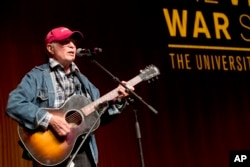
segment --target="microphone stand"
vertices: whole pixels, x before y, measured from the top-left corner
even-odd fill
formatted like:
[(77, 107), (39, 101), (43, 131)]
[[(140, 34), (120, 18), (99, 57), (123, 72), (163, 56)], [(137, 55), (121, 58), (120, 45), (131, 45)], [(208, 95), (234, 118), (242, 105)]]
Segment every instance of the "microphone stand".
[[(133, 109), (135, 116), (135, 124), (136, 136), (138, 140), (138, 144), (140, 153), (141, 167), (145, 167), (143, 152), (142, 144), (141, 139), (141, 134), (140, 127), (137, 114), (137, 110), (136, 107), (133, 107)], [(133, 99), (132, 102), (134, 102)]]

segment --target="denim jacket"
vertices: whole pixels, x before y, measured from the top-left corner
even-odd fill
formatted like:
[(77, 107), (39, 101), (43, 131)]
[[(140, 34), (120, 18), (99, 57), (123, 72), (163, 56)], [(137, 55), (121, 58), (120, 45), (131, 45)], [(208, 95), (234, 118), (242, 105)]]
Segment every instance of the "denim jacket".
[[(39, 124), (44, 118), (47, 112), (42, 108), (53, 108), (54, 103), (55, 99), (55, 90), (52, 81), (50, 73), (50, 69), (49, 64), (44, 64), (34, 68), (24, 76), (17, 88), (10, 92), (6, 110), (8, 115), (14, 119), (18, 122), (23, 126), (29, 129), (36, 129), (39, 125)], [(82, 84), (83, 83), (86, 91), (88, 92), (92, 99), (92, 100), (96, 100), (100, 95), (99, 91), (82, 73), (79, 74), (80, 78)], [(98, 162), (98, 154), (97, 147), (94, 135), (91, 134), (89, 143), (90, 147), (94, 160), (97, 165)], [(116, 107), (111, 107), (107, 113), (111, 114), (121, 113)], [(80, 85), (80, 88), (76, 91), (82, 91), (81, 84), (79, 83), (79, 79), (75, 79), (76, 85)]]

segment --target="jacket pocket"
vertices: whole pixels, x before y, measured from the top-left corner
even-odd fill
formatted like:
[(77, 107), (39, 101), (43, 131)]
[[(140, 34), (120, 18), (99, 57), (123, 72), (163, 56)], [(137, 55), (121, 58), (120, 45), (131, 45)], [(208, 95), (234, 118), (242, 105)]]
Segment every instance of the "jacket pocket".
[(49, 96), (48, 98), (49, 95), (48, 94), (48, 90), (46, 89), (40, 89), (38, 92), (37, 101), (37, 105), (38, 103), (40, 107), (47, 107), (48, 105)]

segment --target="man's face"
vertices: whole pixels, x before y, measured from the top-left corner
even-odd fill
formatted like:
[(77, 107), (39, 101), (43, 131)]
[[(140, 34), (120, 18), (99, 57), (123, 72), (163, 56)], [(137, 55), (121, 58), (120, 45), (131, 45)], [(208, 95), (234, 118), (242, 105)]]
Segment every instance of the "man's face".
[(55, 41), (47, 45), (47, 49), (49, 52), (52, 58), (56, 59), (59, 63), (66, 67), (67, 66), (68, 66), (75, 60), (76, 50), (76, 42), (72, 39), (68, 38), (70, 39), (68, 39), (61, 41)]

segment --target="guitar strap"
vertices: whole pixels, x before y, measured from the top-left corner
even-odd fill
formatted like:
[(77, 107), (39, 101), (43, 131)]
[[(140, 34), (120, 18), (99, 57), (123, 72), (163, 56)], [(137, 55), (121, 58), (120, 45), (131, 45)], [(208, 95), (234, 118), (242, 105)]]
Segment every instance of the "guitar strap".
[[(93, 129), (100, 118), (101, 116), (101, 114), (100, 114), (98, 119), (96, 119), (96, 120), (90, 129), (87, 134), (83, 135), (77, 139), (76, 144), (72, 153), (67, 162), (67, 167), (72, 167), (72, 164), (76, 163), (76, 165), (80, 165), (79, 164), (86, 166), (96, 166), (94, 162), (94, 161), (89, 144), (90, 137), (89, 139), (89, 137)], [(76, 89), (76, 93), (77, 91), (80, 95), (79, 91), (82, 92), (89, 101), (89, 102), (94, 101), (93, 95), (92, 94), (86, 87), (83, 81), (80, 76), (80, 72), (78, 71), (74, 71), (73, 74), (75, 76), (74, 78)], [(75, 80), (75, 79), (78, 81), (77, 83)], [(79, 160), (80, 157), (80, 162)]]

